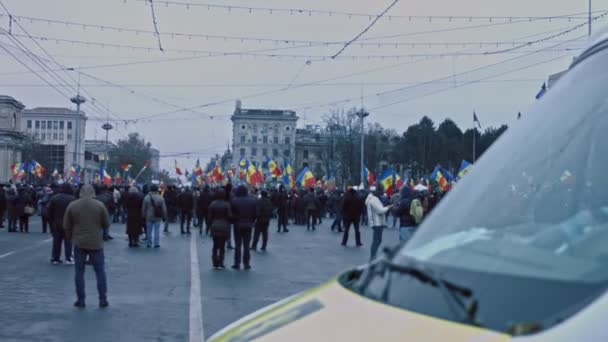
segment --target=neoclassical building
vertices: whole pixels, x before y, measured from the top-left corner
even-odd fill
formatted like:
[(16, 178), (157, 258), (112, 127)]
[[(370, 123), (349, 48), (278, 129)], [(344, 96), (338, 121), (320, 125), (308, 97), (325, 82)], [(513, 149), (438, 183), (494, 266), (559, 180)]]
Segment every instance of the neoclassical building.
[(9, 96), (0, 95), (0, 182), (4, 183), (8, 181), (12, 178), (12, 173), (11, 166), (15, 163), (21, 163), (21, 147), (23, 143), (24, 137), (20, 130), (21, 111), (26, 107), (20, 102)]

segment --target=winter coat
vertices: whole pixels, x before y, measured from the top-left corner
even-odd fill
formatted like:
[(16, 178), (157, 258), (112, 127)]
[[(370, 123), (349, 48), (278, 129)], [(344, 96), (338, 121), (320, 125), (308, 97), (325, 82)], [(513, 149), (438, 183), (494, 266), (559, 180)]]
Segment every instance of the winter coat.
[(0, 187), (0, 213), (4, 213), (4, 212), (7, 208), (7, 199), (6, 194), (4, 189)]
[(15, 210), (18, 217), (26, 215), (25, 214), (25, 207), (28, 206), (32, 206), (33, 202), (32, 198), (25, 190), (21, 190), (18, 195), (17, 198)]
[[(144, 198), (142, 208), (142, 217), (148, 222), (158, 222), (162, 220), (165, 221), (167, 220), (167, 208), (164, 200), (158, 192), (149, 192)], [(154, 214), (154, 208), (153, 203), (157, 206), (162, 206), (162, 217), (156, 217)]]
[(103, 248), (103, 229), (110, 227), (109, 214), (104, 204), (94, 198), (95, 192), (91, 185), (84, 185), (80, 191), (80, 199), (72, 202), (68, 205), (63, 221), (63, 225), (66, 235), (66, 239), (72, 239), (78, 248), (90, 250), (98, 250)]
[(414, 195), (409, 187), (406, 186), (401, 189), (400, 194), (401, 197), (396, 212), (400, 219), (400, 227), (411, 227), (416, 226), (415, 220), (410, 213), (411, 202), (414, 197)]
[(228, 237), (230, 233), (231, 220), (233, 215), (231, 205), (230, 203), (222, 199), (213, 201), (209, 206), (208, 210), (208, 214), (210, 229), (211, 236), (216, 237)]
[(7, 214), (9, 218), (13, 217), (17, 217), (17, 205), (18, 197), (14, 190), (9, 190), (6, 195), (7, 201)]
[(284, 191), (280, 191), (276, 193), (276, 200), (275, 198), (276, 203), (274, 203), (275, 207), (276, 207), (281, 210), (285, 210), (288, 206), (288, 196), (286, 192)]
[(46, 206), (46, 210), (51, 224), (51, 231), (55, 232), (59, 231), (63, 229), (63, 222), (66, 211), (69, 205), (77, 199), (73, 194), (73, 193), (69, 185), (65, 185), (67, 186), (63, 187), (61, 193), (56, 194), (51, 198)]
[(256, 198), (248, 195), (247, 187), (243, 186), (239, 186), (236, 192), (236, 196), (231, 202), (233, 218), (236, 228), (252, 228), (257, 216), (256, 210), (257, 208), (257, 202)]
[(349, 189), (345, 194), (342, 200), (342, 212), (344, 220), (358, 220), (362, 213), (364, 205), (353, 189)]
[(201, 192), (199, 197), (198, 198), (196, 208), (196, 212), (198, 216), (206, 216), (211, 202), (212, 197), (211, 194), (208, 189), (206, 189), (202, 192)]
[(372, 227), (379, 227), (386, 226), (386, 214), (390, 207), (384, 207), (381, 202), (380, 199), (370, 192), (365, 202), (368, 212), (368, 216), (369, 222)]
[(182, 211), (193, 211), (194, 207), (194, 197), (192, 192), (188, 191), (181, 193), (177, 196), (177, 204), (178, 208)]
[(314, 193), (310, 192), (305, 195), (303, 200), (304, 202), (304, 206), (305, 210), (309, 210), (316, 211), (320, 210), (321, 206), (321, 204), (319, 200), (315, 195)]
[(142, 215), (144, 198), (143, 194), (139, 192), (131, 192), (126, 195), (125, 206), (126, 213), (127, 217), (126, 226), (126, 233), (132, 235), (141, 233), (144, 219)]
[(267, 198), (263, 197), (258, 199), (256, 204), (256, 208), (257, 222), (263, 224), (268, 224), (270, 221), (274, 207), (270, 200)]

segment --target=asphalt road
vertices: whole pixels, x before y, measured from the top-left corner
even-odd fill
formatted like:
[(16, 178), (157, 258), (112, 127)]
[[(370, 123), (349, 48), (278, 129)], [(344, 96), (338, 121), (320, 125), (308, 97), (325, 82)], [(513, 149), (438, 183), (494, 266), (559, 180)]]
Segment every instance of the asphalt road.
[[(305, 227), (292, 225), (288, 234), (276, 234), (275, 222), (271, 223), (268, 252), (252, 254), (252, 271), (214, 270), (211, 266), (211, 239), (204, 237), (179, 235), (179, 226), (171, 225), (169, 234), (161, 233), (161, 249), (128, 249), (123, 225), (113, 225), (111, 231), (115, 239), (105, 244), (109, 308), (99, 310), (94, 272), (90, 266), (86, 269), (87, 309), (79, 310), (72, 306), (75, 299), (73, 266), (50, 264), (50, 234), (41, 234), (40, 220), (35, 218), (31, 223), (30, 234), (7, 233), (6, 229), (0, 229), (0, 341), (138, 341), (193, 341), (192, 329), (202, 320), (202, 332), (207, 337), (231, 322), (262, 307), (316, 285), (350, 267), (367, 262), (371, 240), (371, 228), (362, 227), (364, 246), (356, 249), (352, 235), (348, 248), (340, 246), (341, 235), (330, 232), (328, 219), (314, 232), (307, 232)], [(389, 229), (384, 233), (384, 242), (388, 244), (397, 243), (397, 230)], [(197, 283), (190, 278), (199, 272), (200, 289), (191, 288)], [(202, 308), (202, 319), (191, 319), (197, 308)], [(232, 265), (233, 252), (227, 250), (226, 265)], [(199, 259), (193, 260), (191, 251), (194, 247)], [(195, 244), (191, 247), (191, 239), (195, 239)]]

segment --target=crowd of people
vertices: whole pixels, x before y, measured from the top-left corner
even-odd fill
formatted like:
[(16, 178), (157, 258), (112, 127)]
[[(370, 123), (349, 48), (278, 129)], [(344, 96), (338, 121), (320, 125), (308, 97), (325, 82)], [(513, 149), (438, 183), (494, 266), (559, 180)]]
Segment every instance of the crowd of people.
[[(409, 239), (423, 219), (439, 203), (442, 193), (416, 192), (406, 186), (392, 196), (379, 186), (371, 186), (368, 190), (349, 186), (346, 191), (315, 189), (288, 190), (283, 186), (267, 189), (250, 188), (244, 185), (234, 187), (230, 184), (215, 187), (205, 186), (197, 188), (170, 186), (161, 189), (155, 183), (142, 186), (114, 187), (86, 185), (77, 187), (66, 183), (51, 187), (14, 186), (0, 187), (0, 228), (4, 228), (4, 217), (8, 217), (8, 231), (30, 233), (29, 217), (37, 213), (41, 216), (42, 233), (51, 232), (53, 239), (50, 262), (54, 264), (76, 264), (77, 307), (84, 307), (84, 268), (87, 263), (92, 265), (96, 273), (101, 307), (107, 306), (103, 243), (113, 239), (109, 229), (111, 223), (124, 224), (129, 248), (137, 248), (143, 240), (147, 248), (160, 248), (160, 230), (169, 231), (170, 223), (179, 224), (181, 234), (188, 235), (198, 228), (198, 234), (210, 236), (213, 242), (211, 264), (217, 270), (224, 269), (226, 249), (234, 249), (233, 269), (251, 269), (251, 250), (267, 251), (271, 218), (276, 218), (276, 232), (289, 233), (289, 224), (306, 226), (308, 231), (314, 232), (323, 219), (331, 219), (331, 231), (342, 233), (341, 246), (347, 246), (352, 227), (356, 246), (363, 246), (360, 229), (361, 225), (369, 225), (373, 231), (369, 258), (373, 260), (382, 241), (383, 232), (387, 227), (399, 228), (399, 239), (403, 242)], [(61, 261), (62, 247), (64, 256)]]

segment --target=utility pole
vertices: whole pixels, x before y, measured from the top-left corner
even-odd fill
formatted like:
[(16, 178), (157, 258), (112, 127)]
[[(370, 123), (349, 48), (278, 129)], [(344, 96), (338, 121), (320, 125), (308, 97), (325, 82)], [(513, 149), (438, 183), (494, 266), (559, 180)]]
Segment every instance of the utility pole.
[(108, 135), (110, 130), (114, 128), (113, 127), (110, 123), (105, 123), (102, 127), (106, 132), (106, 136), (105, 143), (106, 141), (105, 149), (104, 168), (107, 168), (108, 164), (109, 147), (108, 138), (109, 137)]
[(356, 114), (360, 119), (361, 131), (361, 135), (360, 158), (361, 156), (360, 165), (360, 169), (361, 185), (364, 185), (364, 181), (362, 177), (364, 168), (364, 136), (365, 132), (364, 125), (364, 118), (370, 115), (364, 108), (360, 108), (362, 109)]
[[(80, 127), (80, 108), (81, 104), (85, 103), (86, 99), (80, 95), (80, 73), (78, 73), (78, 77), (77, 94), (76, 96), (70, 99), (72, 103), (76, 104), (77, 108), (76, 120), (74, 130), (74, 140), (73, 163), (75, 165), (79, 165), (78, 161), (78, 157), (80, 154), (80, 133), (79, 135)], [(75, 71), (75, 68), (68, 68), (67, 71)]]
[(592, 28), (592, 0), (588, 0), (588, 36), (591, 36)]

